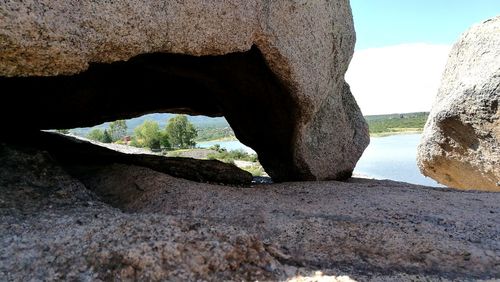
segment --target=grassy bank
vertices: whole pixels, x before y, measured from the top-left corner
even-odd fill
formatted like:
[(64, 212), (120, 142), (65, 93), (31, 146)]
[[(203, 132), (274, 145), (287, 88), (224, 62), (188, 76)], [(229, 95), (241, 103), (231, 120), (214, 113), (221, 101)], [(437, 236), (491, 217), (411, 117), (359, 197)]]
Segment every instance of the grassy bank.
[(387, 131), (386, 132), (370, 133), (370, 137), (384, 137), (396, 135), (411, 134), (420, 134), (423, 132), (423, 128), (398, 128), (394, 129), (390, 129)]
[[(371, 137), (380, 137), (401, 134), (421, 133), (428, 117), (429, 113), (425, 112), (417, 112), (415, 113), (394, 114), (382, 115), (370, 115), (365, 117), (368, 124)], [(204, 159), (215, 159), (235, 164), (257, 176), (266, 175), (255, 154), (249, 154), (243, 151), (227, 151), (219, 147), (215, 146), (209, 149), (188, 149), (165, 152), (163, 154), (172, 157), (186, 157)], [(216, 142), (235, 141), (236, 139), (234, 132), (224, 118), (210, 119), (212, 118), (197, 116), (199, 117), (189, 117), (195, 125), (197, 132), (196, 143), (209, 141)], [(146, 117), (160, 121), (166, 121), (166, 114), (154, 114), (127, 121), (130, 130), (140, 121), (144, 120)], [(81, 129), (73, 129), (72, 132), (76, 134)]]
[(212, 127), (198, 127), (197, 129), (198, 135), (196, 139), (195, 140), (196, 142), (211, 141), (225, 141), (236, 140), (233, 130), (228, 126), (224, 125), (221, 126), (223, 127), (210, 126)]
[[(402, 134), (421, 133), (427, 120), (429, 113), (427, 112), (417, 112), (413, 113), (394, 114), (380, 115), (372, 115), (364, 116), (369, 126), (370, 136), (374, 137), (378, 137)], [(229, 127), (224, 125), (223, 127), (212, 127), (198, 128), (198, 135), (197, 142), (212, 141), (232, 141), (237, 140), (232, 129)]]
[(200, 159), (218, 160), (224, 162), (233, 164), (244, 170), (248, 171), (254, 176), (267, 176), (267, 175), (259, 161), (257, 155), (255, 154), (248, 153), (243, 150), (227, 150), (216, 145), (209, 148), (204, 148), (182, 149), (178, 150), (170, 151), (164, 154), (165, 156), (172, 157), (180, 157)]
[(207, 142), (217, 142), (234, 141), (238, 141), (238, 140), (234, 135), (230, 135), (228, 136), (222, 137), (215, 139), (211, 139), (197, 140), (198, 143)]
[(369, 126), (370, 136), (375, 137), (387, 136), (391, 135), (402, 134), (417, 133), (421, 133), (424, 127), (428, 117), (429, 113), (425, 112), (419, 112), (415, 113), (396, 114), (382, 115), (378, 115), (364, 116)]

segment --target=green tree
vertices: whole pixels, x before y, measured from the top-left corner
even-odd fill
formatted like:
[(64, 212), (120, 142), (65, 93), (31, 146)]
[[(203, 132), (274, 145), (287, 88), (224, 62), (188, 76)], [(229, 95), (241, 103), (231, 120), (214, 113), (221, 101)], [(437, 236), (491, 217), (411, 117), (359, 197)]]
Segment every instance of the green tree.
[(135, 142), (132, 144), (136, 144), (140, 147), (147, 147), (151, 149), (159, 149), (161, 144), (162, 135), (160, 131), (158, 123), (150, 120), (145, 120), (142, 124), (135, 128), (134, 133)]
[(176, 116), (168, 120), (168, 123), (166, 127), (166, 134), (168, 135), (171, 146), (175, 148), (193, 148), (196, 144), (194, 140), (197, 136), (197, 132), (192, 123), (189, 122), (186, 115), (176, 115)]
[(112, 143), (113, 141), (113, 140), (109, 132), (107, 131), (109, 130), (104, 130), (103, 137), (102, 141), (100, 142), (107, 143)]
[(113, 142), (115, 142), (122, 139), (122, 138), (126, 136), (127, 130), (127, 126), (125, 120), (118, 120), (111, 123), (110, 124), (109, 129), (109, 133), (111, 137)]
[(162, 133), (161, 131), (160, 143), (163, 149), (170, 150), (172, 147), (170, 142), (169, 135), (165, 132), (167, 131), (163, 131)]
[(104, 138), (104, 134), (103, 130), (99, 129), (93, 129), (87, 134), (87, 138), (91, 140), (102, 142), (103, 142)]

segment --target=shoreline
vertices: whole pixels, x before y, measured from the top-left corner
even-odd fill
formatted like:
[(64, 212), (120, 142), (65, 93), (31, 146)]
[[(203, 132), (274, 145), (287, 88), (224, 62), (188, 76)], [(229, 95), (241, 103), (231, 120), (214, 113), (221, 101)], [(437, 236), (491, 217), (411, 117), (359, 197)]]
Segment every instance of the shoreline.
[(216, 139), (208, 140), (194, 141), (198, 144), (199, 143), (213, 142), (217, 142), (234, 141), (238, 141), (238, 139), (234, 136), (229, 136), (227, 137), (220, 138)]
[[(376, 133), (371, 133), (369, 134), (370, 138), (389, 137), (389, 136), (400, 135), (423, 134), (423, 129), (418, 129), (420, 130), (397, 131), (384, 132)], [(197, 145), (199, 143), (218, 142), (237, 141), (240, 141), (234, 136), (229, 136), (231, 137), (227, 137), (215, 139), (210, 140), (196, 141)]]
[(414, 130), (402, 131), (390, 132), (372, 133), (370, 134), (370, 138), (375, 137), (373, 138), (382, 137), (386, 137), (396, 135), (406, 135), (417, 134), (421, 134), (423, 133), (423, 129), (419, 130)]

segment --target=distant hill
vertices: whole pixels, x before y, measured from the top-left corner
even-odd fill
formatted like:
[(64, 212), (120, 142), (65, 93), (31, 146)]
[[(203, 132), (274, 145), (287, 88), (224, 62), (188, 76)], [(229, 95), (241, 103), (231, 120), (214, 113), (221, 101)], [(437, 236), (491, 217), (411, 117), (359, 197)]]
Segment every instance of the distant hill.
[[(412, 131), (422, 131), (429, 114), (428, 112), (416, 112), (414, 113), (405, 113), (378, 115), (371, 115), (365, 116), (370, 128), (370, 134), (375, 135), (381, 135)], [(188, 116), (189, 121), (198, 129), (199, 137), (197, 141), (217, 139), (230, 137), (234, 137), (234, 133), (224, 117), (219, 117), (213, 118), (205, 116)], [(154, 113), (127, 120), (128, 133), (132, 134), (134, 129), (146, 120), (152, 120), (158, 122), (161, 128), (165, 127), (169, 119), (176, 115), (175, 114), (163, 113)], [(88, 128), (77, 128), (71, 130), (75, 135), (86, 136), (91, 129), (96, 128), (105, 129), (109, 127), (109, 123), (103, 123), (103, 124)]]
[(378, 115), (374, 115), (364, 116), (369, 126), (370, 134), (375, 135), (391, 134), (411, 131), (416, 132), (423, 130), (429, 114), (428, 112), (417, 112), (413, 113), (402, 113), (394, 114)]
[(379, 120), (386, 119), (392, 119), (409, 118), (428, 117), (429, 113), (430, 112), (415, 112), (411, 113), (395, 113), (391, 114), (373, 115), (368, 115), (364, 116), (367, 121)]
[[(158, 122), (161, 128), (165, 127), (169, 119), (175, 116), (175, 114), (163, 113), (157, 113), (153, 114), (150, 114), (128, 120), (127, 121), (127, 126), (132, 129), (140, 125), (146, 120), (152, 120)], [(188, 120), (192, 123), (198, 128), (215, 127), (225, 127), (229, 126), (226, 120), (222, 117), (218, 117), (214, 118), (205, 116), (188, 116)]]
[[(128, 134), (132, 134), (134, 129), (145, 121), (150, 120), (158, 122), (160, 128), (164, 128), (170, 118), (172, 118), (176, 114), (164, 113), (156, 113), (152, 114), (149, 114), (139, 117), (126, 120), (126, 122), (128, 129)], [(195, 125), (198, 129), (213, 128), (221, 128), (230, 127), (224, 117), (219, 117), (213, 118), (205, 116), (188, 116), (189, 121)], [(107, 122), (102, 124), (91, 127), (71, 129), (71, 132), (77, 135), (85, 136), (93, 129), (98, 128), (103, 130), (109, 127), (109, 122)]]

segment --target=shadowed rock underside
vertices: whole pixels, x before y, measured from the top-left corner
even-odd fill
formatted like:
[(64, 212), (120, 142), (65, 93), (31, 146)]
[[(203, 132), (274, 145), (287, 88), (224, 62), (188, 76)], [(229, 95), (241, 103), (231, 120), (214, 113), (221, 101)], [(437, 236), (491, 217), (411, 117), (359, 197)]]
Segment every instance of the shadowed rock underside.
[[(345, 179), (350, 176), (355, 165), (369, 141), (367, 126), (343, 77), (353, 53), (355, 38), (350, 7), (347, 0), (297, 2), (291, 1), (243, 0), (201, 2), (197, 1), (145, 1), (132, 0), (109, 3), (100, 1), (50, 1), (0, 3), (0, 85), (10, 102), (0, 105), (0, 118), (6, 118), (21, 112), (25, 120), (32, 121), (21, 125), (33, 130), (84, 126), (156, 112), (167, 112), (225, 116), (239, 140), (257, 151), (262, 164), (275, 181), (300, 180)], [(15, 119), (11, 127), (20, 128)]]

